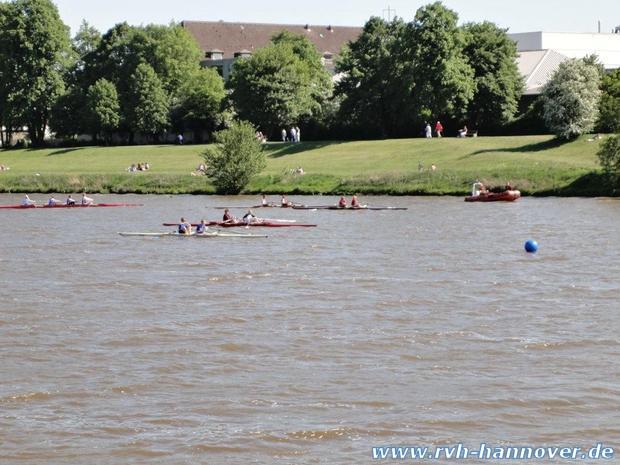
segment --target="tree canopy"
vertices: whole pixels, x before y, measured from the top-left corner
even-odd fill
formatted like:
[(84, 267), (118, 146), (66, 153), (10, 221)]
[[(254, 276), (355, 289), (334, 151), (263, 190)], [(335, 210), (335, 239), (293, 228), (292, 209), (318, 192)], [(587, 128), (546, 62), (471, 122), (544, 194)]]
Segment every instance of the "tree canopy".
[(28, 126), (33, 143), (42, 145), (52, 108), (58, 98), (64, 91), (64, 73), (68, 66), (71, 53), (71, 46), (68, 27), (64, 25), (54, 4), (49, 0), (15, 0), (0, 6), (0, 95), (3, 105), (6, 109), (2, 111), (2, 123), (8, 127), (24, 124)]
[(517, 112), (519, 100), (523, 90), (524, 84), (516, 63), (517, 53), (516, 43), (508, 37), (505, 29), (501, 29), (491, 22), (486, 21), (482, 23), (469, 23), (464, 26), (465, 38), (464, 53), (474, 71), (474, 94), (469, 104), (468, 111), (468, 119), (474, 127), (479, 128), (497, 127), (510, 121)]
[(321, 64), (320, 57), (314, 46), (304, 37), (283, 33), (274, 37), (272, 43), (253, 54), (251, 58), (237, 60), (230, 77), (229, 86), (233, 103), (240, 118), (250, 121), (260, 127), (262, 131), (274, 134), (283, 127), (295, 124), (302, 120), (321, 117), (322, 105), (331, 95), (332, 87), (329, 75)]
[(602, 93), (600, 103), (600, 110), (598, 127), (605, 132), (620, 132), (620, 68), (606, 75), (602, 78), (601, 87)]
[(549, 129), (560, 138), (571, 139), (592, 130), (598, 117), (598, 109), (601, 92), (599, 88), (600, 74), (597, 66), (579, 59), (572, 59), (561, 63), (559, 67), (543, 90), (544, 114), (545, 123)]

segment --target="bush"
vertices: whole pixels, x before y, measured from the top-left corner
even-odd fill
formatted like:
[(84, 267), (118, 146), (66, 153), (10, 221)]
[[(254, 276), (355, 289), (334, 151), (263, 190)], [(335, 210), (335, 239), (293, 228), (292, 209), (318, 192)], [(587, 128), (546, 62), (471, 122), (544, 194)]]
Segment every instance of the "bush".
[(230, 128), (215, 133), (215, 144), (208, 147), (203, 155), (207, 165), (206, 174), (212, 181), (218, 193), (227, 194), (238, 194), (249, 183), (253, 176), (261, 172), (266, 166), (265, 156), (262, 149), (262, 142), (256, 138), (256, 130), (249, 122), (234, 122)]

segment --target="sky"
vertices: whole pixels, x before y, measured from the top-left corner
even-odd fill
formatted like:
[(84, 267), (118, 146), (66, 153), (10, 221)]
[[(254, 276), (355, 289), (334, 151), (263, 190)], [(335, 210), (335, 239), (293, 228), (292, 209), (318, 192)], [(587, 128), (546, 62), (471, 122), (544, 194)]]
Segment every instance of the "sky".
[[(279, 23), (288, 24), (308, 24), (362, 26), (370, 16), (383, 16), (387, 18), (389, 5), (391, 16), (395, 14), (408, 21), (414, 18), (416, 9), (432, 1), (407, 0), (313, 0), (309, 2), (290, 0), (262, 0), (258, 1), (240, 0), (178, 0), (174, 2), (167, 0), (109, 0), (101, 1), (69, 0), (53, 0), (58, 7), (63, 20), (75, 33), (83, 19), (103, 32), (119, 22), (125, 21), (133, 25), (154, 23), (166, 24), (172, 21), (188, 20)], [(597, 32), (600, 19), (602, 32), (610, 32), (615, 27), (620, 25), (620, 0), (591, 0), (587, 1), (565, 0), (444, 0), (444, 4), (458, 13), (461, 22), (489, 20), (512, 32), (546, 31), (551, 32)]]

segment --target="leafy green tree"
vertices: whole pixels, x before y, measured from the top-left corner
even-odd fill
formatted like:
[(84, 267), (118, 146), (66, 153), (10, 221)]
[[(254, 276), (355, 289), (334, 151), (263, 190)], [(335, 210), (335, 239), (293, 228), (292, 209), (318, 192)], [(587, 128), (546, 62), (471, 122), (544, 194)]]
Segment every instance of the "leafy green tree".
[(600, 76), (597, 67), (591, 64), (586, 64), (583, 60), (571, 59), (562, 63), (543, 89), (543, 97), (544, 107), (543, 116), (548, 129), (561, 138), (570, 139), (591, 131), (598, 117), (598, 109), (601, 92), (599, 88)]
[(404, 33), (405, 23), (397, 17), (391, 23), (377, 17), (372, 17), (364, 26), (362, 34), (355, 41), (344, 47), (336, 65), (336, 70), (341, 77), (336, 86), (335, 95), (342, 100), (338, 114), (339, 120), (364, 132), (368, 135), (383, 137), (393, 136), (403, 132), (410, 122), (406, 108), (406, 98), (409, 93), (402, 78), (402, 61), (398, 56), (398, 44)]
[[(300, 46), (301, 42), (308, 42), (305, 37), (292, 39), (287, 35), (276, 36), (277, 42), (258, 50), (251, 58), (238, 60), (233, 68), (229, 82), (229, 86), (232, 91), (231, 96), (235, 109), (241, 118), (251, 121), (265, 131), (275, 134), (281, 127), (296, 124), (301, 120), (318, 119), (322, 114), (322, 105), (332, 93), (331, 78), (321, 65), (320, 56), (312, 44)], [(312, 49), (314, 53), (307, 54)]]
[(99, 134), (103, 134), (108, 143), (112, 132), (117, 129), (120, 123), (120, 105), (117, 91), (113, 83), (102, 78), (89, 88), (87, 94), (87, 106), (89, 114), (89, 119), (90, 127), (94, 140), (97, 140)]
[(94, 27), (84, 20), (82, 22), (78, 31), (72, 40), (73, 48), (79, 57), (84, 57), (95, 51), (101, 42), (101, 33)]
[(226, 96), (223, 80), (215, 69), (199, 69), (185, 81), (180, 89), (174, 114), (177, 121), (175, 125), (179, 130), (188, 129), (193, 131), (197, 141), (201, 140), (203, 131), (212, 132), (221, 123), (222, 104)]
[(510, 121), (517, 111), (519, 102), (524, 86), (523, 80), (516, 64), (517, 51), (515, 42), (508, 37), (505, 30), (498, 27), (493, 23), (486, 21), (482, 23), (468, 23), (463, 28), (465, 35), (465, 44), (464, 53), (474, 71), (475, 91), (468, 108), (468, 119), (476, 127), (497, 127)]
[(262, 149), (262, 144), (256, 137), (255, 133), (256, 129), (248, 121), (234, 122), (230, 128), (215, 133), (216, 144), (209, 146), (203, 156), (207, 165), (207, 176), (211, 179), (219, 193), (228, 194), (238, 194), (249, 183), (253, 176), (261, 172), (266, 167), (265, 155)]
[(200, 61), (202, 57), (202, 52), (195, 40), (187, 30), (177, 24), (171, 24), (168, 26), (150, 25), (143, 29), (149, 40), (143, 45), (145, 49), (138, 51), (145, 62), (151, 65), (160, 79), (167, 93), (172, 96), (177, 96), (179, 92), (187, 90), (186, 79), (194, 80), (196, 75), (200, 68)]
[(602, 80), (601, 87), (602, 93), (600, 103), (600, 110), (598, 126), (602, 132), (620, 132), (620, 68), (616, 70), (604, 76)]
[(400, 58), (409, 64), (405, 75), (412, 90), (412, 111), (421, 119), (429, 119), (433, 117), (442, 117), (459, 118), (465, 115), (475, 90), (474, 73), (463, 53), (464, 43), (463, 33), (457, 25), (458, 15), (440, 2), (436, 2), (417, 9), (413, 23), (409, 24), (403, 40), (403, 54)]
[(4, 5), (0, 10), (0, 62), (2, 62), (0, 74), (2, 104), (10, 106), (10, 110), (6, 111), (3, 118), (19, 119), (27, 122), (32, 142), (38, 146), (43, 143), (52, 108), (58, 97), (64, 93), (63, 73), (68, 68), (71, 55), (69, 29), (62, 21), (54, 4), (49, 0), (15, 0)]
[(89, 129), (87, 122), (86, 98), (78, 87), (72, 87), (64, 94), (57, 99), (52, 110), (50, 121), (50, 129), (55, 133), (55, 137), (59, 139), (74, 139), (77, 135), (87, 133)]
[(130, 92), (129, 90), (130, 108), (128, 114), (128, 121), (130, 129), (154, 137), (156, 141), (162, 133), (169, 127), (169, 99), (160, 80), (151, 66), (144, 63), (138, 66), (135, 72), (130, 79)]
[(614, 177), (620, 180), (620, 135), (616, 135), (608, 138), (602, 145), (597, 155), (605, 173)]

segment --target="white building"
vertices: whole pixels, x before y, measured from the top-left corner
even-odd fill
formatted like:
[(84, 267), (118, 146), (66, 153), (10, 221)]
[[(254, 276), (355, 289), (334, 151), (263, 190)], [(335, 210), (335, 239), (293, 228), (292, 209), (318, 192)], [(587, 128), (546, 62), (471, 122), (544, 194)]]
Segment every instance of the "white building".
[(606, 70), (620, 69), (620, 33), (552, 33), (551, 32), (533, 32), (509, 34), (510, 38), (516, 42), (519, 55), (517, 63), (526, 83), (525, 95), (539, 95), (544, 85), (562, 62), (571, 58), (582, 58), (589, 55), (596, 55)]

